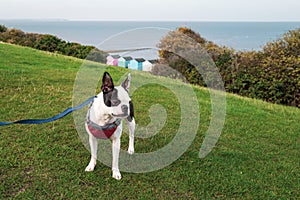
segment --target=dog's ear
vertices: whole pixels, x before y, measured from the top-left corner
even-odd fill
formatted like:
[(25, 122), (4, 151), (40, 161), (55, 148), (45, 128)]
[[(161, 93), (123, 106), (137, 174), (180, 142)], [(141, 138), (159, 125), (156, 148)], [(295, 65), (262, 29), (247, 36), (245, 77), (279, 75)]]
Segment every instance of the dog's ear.
[(107, 72), (105, 72), (103, 76), (101, 89), (103, 93), (107, 93), (108, 92), (113, 91), (114, 87), (113, 81), (109, 73)]
[(129, 92), (130, 82), (131, 78), (130, 73), (129, 73), (126, 79), (122, 84), (122, 87), (128, 92)]

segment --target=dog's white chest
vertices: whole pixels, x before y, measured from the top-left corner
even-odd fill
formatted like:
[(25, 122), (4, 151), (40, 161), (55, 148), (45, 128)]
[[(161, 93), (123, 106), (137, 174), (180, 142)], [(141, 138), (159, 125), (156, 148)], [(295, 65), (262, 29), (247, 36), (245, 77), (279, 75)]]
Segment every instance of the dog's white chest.
[(105, 111), (107, 109), (101, 108), (102, 107), (95, 104), (91, 107), (90, 112), (90, 119), (97, 124), (101, 126), (102, 126), (108, 123), (112, 120), (112, 117), (109, 113), (108, 115), (109, 111), (106, 111), (106, 114)]

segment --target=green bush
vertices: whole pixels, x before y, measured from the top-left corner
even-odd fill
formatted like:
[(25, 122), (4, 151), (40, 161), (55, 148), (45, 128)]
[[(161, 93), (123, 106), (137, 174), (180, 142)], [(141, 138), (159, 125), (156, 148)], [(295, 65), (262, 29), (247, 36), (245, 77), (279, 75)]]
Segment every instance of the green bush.
[[(69, 56), (71, 56), (83, 59), (90, 58), (88, 59), (94, 58), (91, 60), (101, 62), (105, 62), (105, 56), (103, 52), (99, 50), (92, 46), (86, 46), (76, 43), (63, 41), (63, 40), (55, 36), (49, 34), (45, 34), (25, 33), (23, 31), (16, 29), (8, 29), (4, 26), (0, 26), (0, 41), (6, 42), (8, 43), (31, 47), (34, 48), (45, 51), (53, 52)], [(94, 55), (89, 55), (91, 53)]]
[(42, 35), (39, 40), (37, 40), (34, 47), (37, 49), (50, 52), (60, 52), (58, 46), (59, 48), (60, 43), (62, 43), (62, 40), (61, 40), (55, 36), (50, 35), (48, 34), (44, 34), (46, 35)]
[(86, 59), (89, 60), (102, 63), (106, 63), (106, 57), (101, 51), (97, 49), (93, 49), (87, 56)]
[[(167, 64), (175, 70), (170, 73), (165, 73), (170, 77), (176, 77), (176, 78), (184, 76), (186, 81), (193, 84), (197, 84), (201, 85), (205, 84), (203, 79), (194, 66), (179, 55), (174, 54), (180, 52), (186, 52), (193, 48), (194, 42), (197, 42), (201, 44), (206, 43), (206, 40), (196, 33), (190, 29), (184, 27), (180, 27), (175, 31), (168, 32), (170, 33), (162, 39), (158, 45), (159, 49), (160, 63), (161, 65), (158, 66), (166, 66), (163, 64)], [(156, 72), (167, 72), (164, 70), (156, 69)], [(193, 38), (189, 41), (186, 41), (186, 38)], [(189, 36), (185, 38), (184, 35)], [(163, 75), (162, 73), (157, 75)]]
[[(289, 31), (281, 38), (273, 42), (267, 43), (264, 47), (262, 51), (250, 51), (236, 52), (232, 49), (225, 47), (221, 47), (204, 39), (198, 34), (187, 28), (178, 28), (176, 31), (172, 31), (161, 40), (158, 46), (161, 50), (159, 51), (160, 63), (167, 64), (185, 77), (187, 81), (193, 84), (197, 84), (202, 86), (206, 86), (202, 78), (193, 65), (173, 53), (179, 49), (187, 51), (193, 48), (192, 44), (185, 44), (179, 34), (184, 34), (192, 38), (194, 42), (198, 42), (208, 53), (214, 62), (222, 77), (226, 91), (253, 98), (262, 99), (266, 101), (276, 103), (293, 106), (300, 107), (300, 29)], [(155, 71), (164, 71), (158, 70)]]
[(7, 30), (7, 29), (4, 25), (0, 25), (0, 33), (8, 31)]

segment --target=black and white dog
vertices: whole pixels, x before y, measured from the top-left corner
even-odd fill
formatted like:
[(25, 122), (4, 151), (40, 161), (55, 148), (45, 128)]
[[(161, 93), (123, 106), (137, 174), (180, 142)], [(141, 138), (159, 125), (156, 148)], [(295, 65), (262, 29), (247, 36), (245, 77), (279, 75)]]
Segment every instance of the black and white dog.
[(121, 178), (121, 174), (119, 170), (119, 163), (120, 140), (122, 133), (122, 119), (125, 119), (129, 127), (129, 144), (128, 153), (133, 155), (134, 151), (134, 139), (135, 123), (133, 105), (130, 98), (129, 94), (130, 80), (131, 78), (129, 73), (126, 80), (120, 86), (114, 87), (113, 81), (109, 73), (105, 72), (103, 76), (101, 88), (102, 92), (98, 94), (94, 101), (90, 106), (88, 111), (86, 123), (85, 122), (86, 129), (89, 135), (89, 142), (91, 150), (91, 159), (88, 165), (85, 170), (89, 172), (94, 170), (96, 164), (97, 156), (97, 138), (106, 139), (110, 138), (112, 141), (112, 153), (113, 157), (112, 162), (112, 177), (118, 180), (122, 179)]

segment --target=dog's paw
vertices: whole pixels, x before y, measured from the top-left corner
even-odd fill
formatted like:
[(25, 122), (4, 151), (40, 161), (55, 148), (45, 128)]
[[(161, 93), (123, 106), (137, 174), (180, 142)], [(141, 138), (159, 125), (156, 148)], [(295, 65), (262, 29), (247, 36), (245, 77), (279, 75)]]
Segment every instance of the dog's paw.
[(92, 163), (90, 162), (89, 164), (85, 169), (86, 172), (90, 172), (94, 171), (94, 170), (96, 163)]
[(134, 155), (134, 148), (133, 147), (129, 147), (128, 150), (128, 154), (132, 155), (133, 153)]
[(122, 177), (120, 171), (118, 170), (113, 170), (113, 172), (112, 177), (116, 179), (117, 180), (121, 180)]

